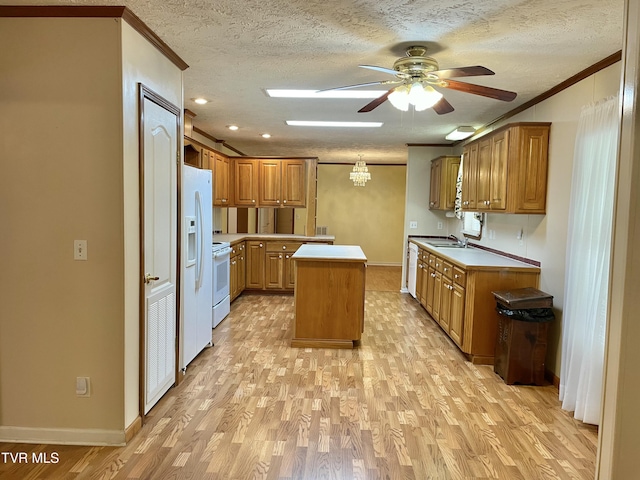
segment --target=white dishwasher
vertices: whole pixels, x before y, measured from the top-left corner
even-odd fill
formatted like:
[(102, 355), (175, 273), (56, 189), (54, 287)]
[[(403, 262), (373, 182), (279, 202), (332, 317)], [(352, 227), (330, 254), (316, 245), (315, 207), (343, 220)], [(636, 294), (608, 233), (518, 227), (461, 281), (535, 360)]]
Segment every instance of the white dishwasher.
[(408, 289), (410, 294), (416, 299), (416, 284), (418, 257), (418, 247), (416, 244), (409, 242), (409, 254), (408, 277)]

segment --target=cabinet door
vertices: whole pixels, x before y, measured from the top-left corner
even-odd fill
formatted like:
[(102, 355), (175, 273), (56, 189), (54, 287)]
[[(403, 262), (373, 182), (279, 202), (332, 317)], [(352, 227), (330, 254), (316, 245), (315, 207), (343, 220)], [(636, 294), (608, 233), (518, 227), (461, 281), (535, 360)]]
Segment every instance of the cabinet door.
[[(514, 203), (511, 209), (514, 213), (545, 213), (546, 207), (547, 166), (548, 162), (549, 125), (535, 127), (529, 126), (520, 128), (517, 149), (510, 145), (510, 152), (517, 152), (516, 157), (518, 161), (516, 166), (517, 180), (508, 184), (510, 198), (513, 194)], [(513, 135), (510, 139), (510, 143), (514, 142)], [(515, 193), (510, 191), (515, 188)]]
[(238, 294), (238, 255), (235, 255), (230, 258), (230, 294), (231, 300), (235, 299)]
[(281, 160), (260, 160), (259, 183), (259, 202), (261, 207), (266, 206), (280, 206), (281, 202)]
[(245, 254), (243, 250), (242, 253), (238, 256), (237, 273), (238, 281), (238, 295), (245, 289), (246, 285), (246, 263)]
[(422, 273), (424, 266), (424, 262), (422, 259), (422, 251), (420, 248), (418, 251), (417, 267), (416, 280), (416, 299), (422, 304), (422, 284), (423, 278)]
[(258, 166), (259, 162), (257, 160), (241, 159), (234, 160), (235, 196), (235, 205), (240, 206), (257, 206), (258, 198)]
[(264, 286), (265, 247), (263, 242), (255, 241), (248, 241), (245, 246), (246, 268), (246, 276), (245, 278), (246, 288), (251, 289), (263, 289)]
[(213, 204), (216, 206), (229, 206), (231, 202), (229, 198), (229, 158), (223, 155), (214, 152), (214, 187), (213, 198), (214, 196)]
[(463, 175), (462, 198), (462, 208), (471, 210), (473, 211), (477, 209), (477, 188), (478, 166), (478, 143), (475, 143), (465, 148), (463, 152)]
[(306, 160), (282, 160), (281, 172), (282, 174), (282, 206), (301, 207), (306, 206), (305, 172)]
[(433, 279), (433, 300), (432, 311), (431, 315), (436, 321), (440, 322), (440, 310), (441, 306), (442, 286), (442, 274), (435, 269)]
[(440, 200), (442, 209), (447, 210), (452, 210), (455, 208), (456, 186), (460, 164), (460, 159), (448, 158), (443, 168), (442, 174), (443, 182), (441, 186), (442, 190)]
[[(421, 283), (420, 300), (422, 305), (425, 309), (427, 308), (428, 290), (428, 270), (426, 260), (423, 264), (423, 267), (420, 272), (422, 277)], [(425, 254), (424, 258), (429, 257), (429, 254)]]
[(441, 159), (436, 159), (431, 162), (430, 179), (430, 185), (429, 208), (432, 209), (440, 209), (441, 183), (442, 162)]
[(265, 289), (283, 289), (283, 278), (284, 254), (277, 252), (266, 252), (265, 273)]
[(284, 288), (293, 290), (295, 287), (295, 262), (291, 258), (293, 254), (291, 253), (286, 253), (284, 263)]
[(439, 323), (445, 332), (449, 333), (450, 326), (451, 306), (451, 292), (453, 288), (451, 280), (443, 276), (442, 281), (440, 301)]
[(508, 129), (491, 136), (491, 156), (490, 179), (490, 206), (491, 210), (506, 210), (507, 181), (507, 163), (509, 151), (509, 131)]
[(462, 347), (463, 336), (465, 293), (465, 288), (462, 287), (454, 283), (451, 293), (450, 314), (450, 327), (449, 334), (450, 336), (458, 346)]
[(491, 172), (491, 139), (486, 139), (479, 142), (478, 149), (477, 176), (477, 184), (476, 191), (477, 195), (476, 210), (488, 210), (490, 207), (490, 198), (491, 194), (490, 190)]

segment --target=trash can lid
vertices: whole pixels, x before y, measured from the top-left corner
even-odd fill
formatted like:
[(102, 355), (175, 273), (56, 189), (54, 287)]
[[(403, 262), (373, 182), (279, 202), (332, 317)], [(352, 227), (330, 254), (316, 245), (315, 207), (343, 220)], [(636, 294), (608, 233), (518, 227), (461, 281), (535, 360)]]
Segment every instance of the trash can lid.
[(553, 296), (532, 287), (525, 288), (515, 289), (510, 290), (496, 291), (492, 292), (497, 302), (512, 309), (539, 308), (550, 308), (553, 304)]

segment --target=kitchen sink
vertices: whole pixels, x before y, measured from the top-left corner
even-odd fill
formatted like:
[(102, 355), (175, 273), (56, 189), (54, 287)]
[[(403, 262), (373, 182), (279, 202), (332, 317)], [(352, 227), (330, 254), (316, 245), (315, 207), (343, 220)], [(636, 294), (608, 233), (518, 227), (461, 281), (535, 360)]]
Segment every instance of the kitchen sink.
[(442, 244), (438, 245), (433, 245), (437, 248), (466, 248), (462, 245), (458, 244)]

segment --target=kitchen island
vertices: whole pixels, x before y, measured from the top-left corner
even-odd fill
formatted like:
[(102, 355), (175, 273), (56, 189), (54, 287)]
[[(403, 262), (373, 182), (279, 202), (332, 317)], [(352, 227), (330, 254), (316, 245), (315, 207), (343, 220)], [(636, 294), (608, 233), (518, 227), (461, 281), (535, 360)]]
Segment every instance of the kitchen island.
[(352, 348), (358, 344), (364, 329), (364, 309), (366, 257), (359, 246), (305, 244), (300, 247), (292, 257), (295, 265), (295, 282), (294, 286), (295, 306), (295, 315), (293, 335), (291, 346), (301, 348), (311, 347), (330, 348)]

